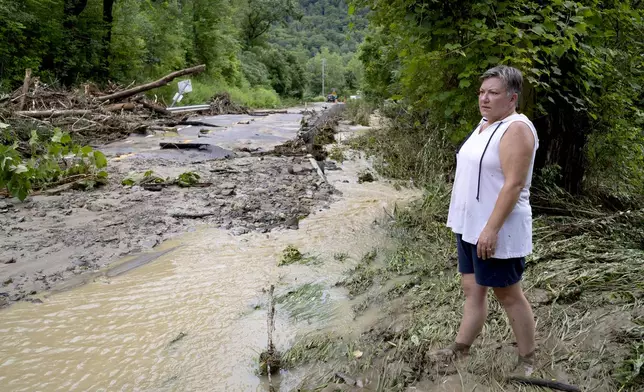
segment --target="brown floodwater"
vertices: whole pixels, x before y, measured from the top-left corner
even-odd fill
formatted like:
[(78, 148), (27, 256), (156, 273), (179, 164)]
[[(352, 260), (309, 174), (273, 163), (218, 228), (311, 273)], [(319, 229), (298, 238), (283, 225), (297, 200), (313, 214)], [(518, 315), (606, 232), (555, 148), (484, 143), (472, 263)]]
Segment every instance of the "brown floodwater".
[[(120, 274), (105, 273), (85, 285), (47, 296), (42, 304), (19, 303), (0, 312), (0, 390), (8, 391), (267, 391), (267, 381), (257, 375), (257, 358), (267, 343), (267, 296), (263, 291), (275, 283), (277, 296), (307, 284), (322, 288), (314, 303), (299, 316), (278, 304), (274, 338), (278, 350), (285, 351), (301, 334), (326, 328), (349, 330), (353, 328), (350, 306), (343, 289), (332, 287), (353, 264), (374, 247), (385, 246), (386, 232), (373, 222), (385, 218), (383, 208), (392, 211), (395, 202), (404, 202), (418, 194), (413, 190), (397, 190), (385, 182), (357, 184), (355, 179), (364, 162), (346, 162), (342, 171), (329, 173), (329, 179), (344, 195), (327, 210), (319, 211), (300, 222), (300, 229), (233, 236), (226, 230), (205, 228), (186, 234), (155, 249), (161, 256), (146, 264)], [(277, 267), (281, 252), (287, 245), (293, 245), (306, 254), (315, 257), (315, 263)], [(295, 387), (302, 376), (295, 372), (285, 372), (273, 380), (283, 392)], [(348, 260), (341, 260), (338, 254), (348, 254)]]

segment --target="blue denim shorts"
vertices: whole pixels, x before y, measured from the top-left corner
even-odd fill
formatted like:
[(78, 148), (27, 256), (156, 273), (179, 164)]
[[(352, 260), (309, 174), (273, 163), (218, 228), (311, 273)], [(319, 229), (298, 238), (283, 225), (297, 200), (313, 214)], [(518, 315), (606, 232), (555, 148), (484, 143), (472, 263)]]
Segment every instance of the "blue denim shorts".
[(506, 259), (500, 259), (492, 258), (484, 260), (477, 256), (477, 246), (464, 241), (463, 242), (461, 234), (456, 234), (458, 257), (458, 269), (461, 274), (475, 274), (475, 279), (478, 285), (489, 287), (505, 287), (510, 286), (519, 282), (525, 269), (525, 257)]

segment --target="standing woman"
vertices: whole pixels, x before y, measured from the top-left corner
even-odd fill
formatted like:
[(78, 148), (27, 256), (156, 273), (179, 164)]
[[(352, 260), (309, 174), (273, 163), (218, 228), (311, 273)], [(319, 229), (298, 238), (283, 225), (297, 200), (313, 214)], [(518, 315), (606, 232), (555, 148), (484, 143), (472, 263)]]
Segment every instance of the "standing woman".
[(532, 215), (529, 200), (529, 191), (538, 139), (535, 127), (525, 115), (516, 112), (523, 82), (522, 74), (518, 69), (506, 66), (497, 66), (482, 74), (478, 100), (482, 120), (458, 152), (456, 174), (452, 192), (447, 225), (456, 234), (459, 270), (465, 297), (463, 316), (455, 342), (448, 348), (440, 351), (451, 356), (467, 354), (471, 345), (482, 330), (487, 316), (487, 293), (490, 286), (507, 314), (518, 345), (519, 363), (526, 375), (532, 373), (535, 345), (535, 324), (532, 310), (519, 284), (525, 267), (525, 257), (532, 252)]

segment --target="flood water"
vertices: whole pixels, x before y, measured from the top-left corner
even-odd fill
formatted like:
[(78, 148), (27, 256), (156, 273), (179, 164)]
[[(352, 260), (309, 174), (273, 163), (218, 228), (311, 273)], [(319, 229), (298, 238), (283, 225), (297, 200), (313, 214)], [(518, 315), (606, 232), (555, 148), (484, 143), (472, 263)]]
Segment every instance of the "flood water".
[[(329, 328), (350, 328), (352, 315), (342, 289), (330, 287), (369, 250), (383, 245), (386, 240), (385, 230), (373, 222), (385, 217), (383, 208), (391, 211), (395, 203), (408, 201), (416, 193), (408, 190), (397, 191), (385, 182), (357, 184), (355, 180), (361, 163), (344, 162), (343, 170), (328, 173), (328, 180), (344, 194), (329, 210), (318, 211), (300, 222), (300, 229), (233, 236), (225, 230), (204, 228), (163, 244), (155, 250), (171, 250), (154, 261), (124, 274), (113, 277), (102, 277), (81, 287), (47, 297), (42, 304), (20, 303), (0, 312), (0, 390), (6, 391), (267, 391), (267, 381), (257, 375), (257, 358), (267, 343), (267, 296), (263, 291), (275, 283), (277, 295), (309, 283), (316, 283), (325, 288), (315, 307), (325, 309), (324, 317), (296, 319), (281, 306), (277, 306), (275, 341), (278, 350), (285, 351), (298, 336), (310, 330)], [(317, 263), (277, 267), (281, 252), (287, 245), (294, 245), (301, 251), (316, 257)], [(284, 373), (278, 380), (281, 392), (297, 386), (299, 377), (297, 371)], [(333, 255), (346, 253), (350, 259), (342, 261)]]

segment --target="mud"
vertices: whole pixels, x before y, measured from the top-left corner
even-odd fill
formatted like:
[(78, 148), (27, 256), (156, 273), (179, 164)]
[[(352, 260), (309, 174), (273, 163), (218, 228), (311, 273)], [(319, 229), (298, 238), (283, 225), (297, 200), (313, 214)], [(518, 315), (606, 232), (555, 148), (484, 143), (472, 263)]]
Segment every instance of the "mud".
[[(91, 192), (73, 191), (55, 195), (36, 195), (21, 203), (14, 199), (0, 199), (0, 307), (21, 300), (36, 300), (39, 293), (53, 289), (73, 277), (89, 275), (104, 268), (117, 259), (150, 251), (163, 241), (204, 226), (226, 228), (232, 236), (253, 232), (265, 233), (275, 229), (297, 229), (299, 220), (315, 211), (327, 208), (339, 193), (319, 177), (306, 157), (251, 156), (249, 152), (238, 152), (245, 147), (268, 150), (296, 135), (301, 117), (296, 110), (288, 114), (273, 115), (258, 119), (250, 126), (239, 125), (246, 116), (211, 116), (220, 127), (212, 136), (198, 140), (215, 140), (226, 149), (227, 153), (214, 156), (211, 151), (171, 151), (159, 149), (159, 142), (178, 140), (196, 136), (203, 127), (191, 127), (163, 137), (137, 137), (102, 147), (109, 159), (109, 184)], [(148, 190), (138, 186), (123, 186), (120, 182), (132, 172), (141, 173), (149, 170), (164, 178), (190, 171), (199, 173), (200, 181), (210, 186), (183, 188), (172, 186)]]

